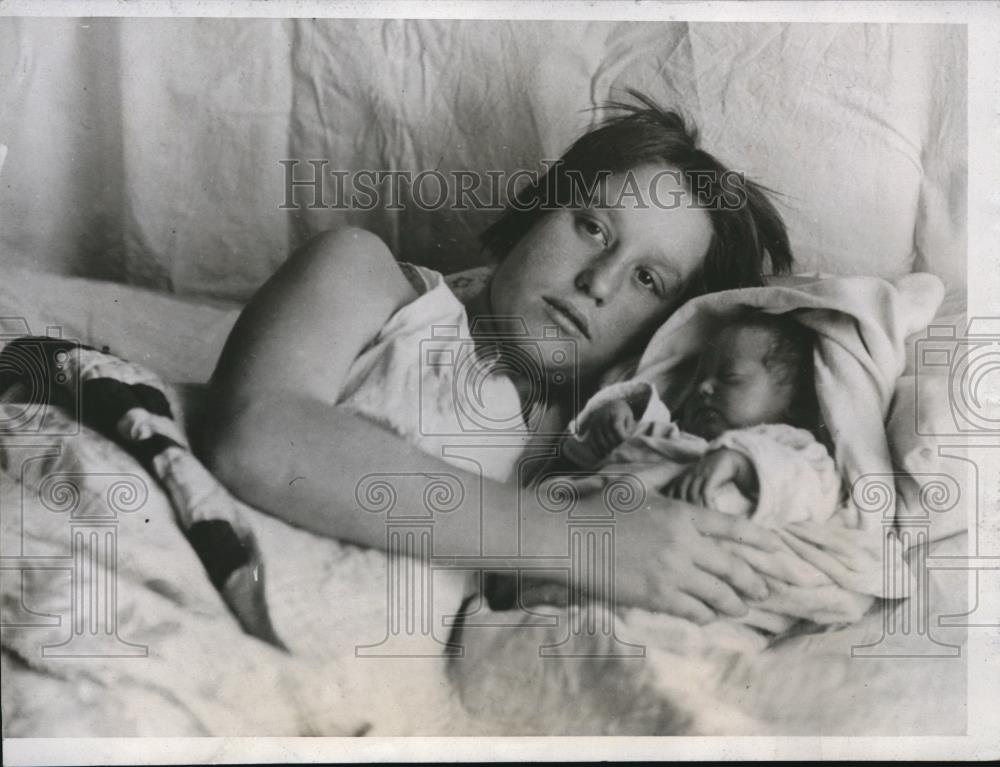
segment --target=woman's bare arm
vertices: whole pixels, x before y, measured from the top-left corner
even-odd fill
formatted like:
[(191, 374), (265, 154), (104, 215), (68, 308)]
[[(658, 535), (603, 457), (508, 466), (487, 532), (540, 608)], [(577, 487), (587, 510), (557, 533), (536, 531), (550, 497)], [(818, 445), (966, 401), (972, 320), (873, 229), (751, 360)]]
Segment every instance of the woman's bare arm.
[[(465, 487), (465, 506), (435, 518), (435, 552), (475, 555), (483, 542), (503, 533), (520, 507), (524, 535), (541, 551), (561, 552), (566, 546), (565, 521), (539, 507), (532, 494), (521, 494), (515, 483), (501, 484), (476, 477), (421, 451), (372, 422), (334, 405), (351, 364), (393, 313), (416, 295), (380, 239), (362, 230), (344, 230), (318, 237), (293, 256), (248, 304), (230, 336), (213, 377), (211, 419), (201, 448), (207, 464), (238, 497), (294, 524), (328, 536), (379, 548), (386, 547), (385, 518), (359, 510), (355, 492), (359, 481), (376, 471), (397, 474), (451, 474)], [(733, 589), (759, 594), (764, 582), (703, 532), (768, 544), (765, 533), (731, 518), (671, 500), (651, 498), (649, 511), (632, 513), (618, 523), (618, 589), (621, 600), (705, 620), (715, 616), (710, 608), (736, 615), (746, 610)], [(396, 496), (398, 514), (425, 514), (421, 493), (400, 493)]]
[(317, 235), (285, 262), (247, 304), (227, 341), (212, 379), (213, 390), (227, 398), (219, 403), (241, 405), (243, 400), (259, 398), (261, 392), (287, 392), (305, 395), (333, 404), (338, 398), (345, 377), (361, 350), (370, 343), (393, 313), (417, 296), (385, 245), (377, 236), (358, 228), (346, 228)]
[[(358, 482), (375, 471), (399, 474), (450, 474), (461, 478), (469, 501), (480, 497), (481, 480), (421, 451), (371, 421), (334, 406), (351, 364), (395, 312), (417, 296), (385, 245), (373, 234), (357, 229), (344, 229), (318, 236), (289, 259), (248, 304), (227, 341), (212, 380), (211, 422), (201, 443), (206, 463), (241, 499), (319, 534), (377, 547), (385, 547), (385, 520), (359, 509), (355, 494)], [(435, 539), (444, 550), (475, 554), (480, 540), (480, 514), (471, 508), (450, 514), (436, 527)], [(517, 488), (490, 482), (489, 494), (499, 508), (515, 509)], [(396, 512), (417, 515), (424, 511), (420, 495), (399, 494)]]

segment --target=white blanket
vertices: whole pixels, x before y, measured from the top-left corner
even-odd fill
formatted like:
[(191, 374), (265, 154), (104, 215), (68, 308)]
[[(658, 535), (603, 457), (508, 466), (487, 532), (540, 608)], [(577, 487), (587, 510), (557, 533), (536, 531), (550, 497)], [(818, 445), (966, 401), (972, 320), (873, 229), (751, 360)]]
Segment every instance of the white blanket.
[[(877, 488), (893, 496), (896, 490), (883, 481), (894, 472), (884, 425), (897, 380), (905, 368), (905, 338), (929, 324), (941, 304), (944, 292), (940, 280), (928, 274), (910, 274), (892, 284), (879, 278), (803, 276), (773, 278), (768, 286), (706, 295), (684, 305), (656, 332), (639, 361), (635, 377), (656, 384), (668, 406), (676, 407), (690, 384), (690, 363), (703, 342), (718, 326), (750, 307), (773, 313), (795, 312), (795, 318), (815, 331), (817, 340), (814, 352), (816, 384), (821, 413), (834, 441), (836, 463), (851, 492), (847, 528), (834, 528), (804, 521), (786, 526), (781, 535), (809, 569), (818, 569), (844, 590), (893, 598), (885, 587), (895, 579), (883, 576), (901, 567), (898, 547), (885, 546), (885, 538), (894, 531), (893, 518), (866, 512), (866, 494), (871, 492), (870, 478), (883, 478)], [(894, 560), (884, 560), (883, 549), (896, 552)]]
[[(179, 523), (175, 508), (154, 479), (124, 450), (85, 426), (75, 435), (71, 418), (53, 408), (45, 424), (69, 434), (37, 441), (0, 436), (0, 621), (2, 633), (4, 736), (261, 736), (454, 734), (472, 729), (445, 682), (443, 658), (356, 658), (355, 647), (379, 642), (386, 634), (386, 556), (307, 533), (237, 502), (238, 512), (254, 533), (277, 591), (292, 587), (298, 604), (312, 607), (304, 627), (322, 652), (297, 653), (303, 637), (286, 635), (292, 654), (246, 634), (215, 588)], [(0, 403), (0, 422), (10, 423), (24, 407)], [(90, 626), (102, 641), (95, 650)]]

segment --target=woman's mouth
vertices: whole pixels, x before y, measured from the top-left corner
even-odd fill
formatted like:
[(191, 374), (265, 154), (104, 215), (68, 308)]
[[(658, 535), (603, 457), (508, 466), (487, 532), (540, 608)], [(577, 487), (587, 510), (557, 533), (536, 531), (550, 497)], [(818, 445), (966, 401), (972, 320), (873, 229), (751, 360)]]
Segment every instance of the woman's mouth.
[(549, 309), (548, 314), (564, 329), (573, 334), (581, 335), (589, 340), (591, 336), (588, 322), (584, 315), (569, 303), (550, 296), (542, 296)]

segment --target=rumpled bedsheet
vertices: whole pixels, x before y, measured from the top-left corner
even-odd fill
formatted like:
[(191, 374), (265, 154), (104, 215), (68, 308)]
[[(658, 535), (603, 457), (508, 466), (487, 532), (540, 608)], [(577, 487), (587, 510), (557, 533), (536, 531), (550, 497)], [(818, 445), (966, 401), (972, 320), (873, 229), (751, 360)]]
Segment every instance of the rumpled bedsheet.
[[(24, 440), (0, 437), (0, 465), (2, 469), (0, 534), (6, 543), (1, 577), (4, 736), (259, 735), (352, 734), (369, 726), (360, 712), (347, 704), (336, 684), (319, 680), (310, 668), (279, 649), (245, 634), (209, 580), (201, 563), (177, 523), (173, 508), (140, 464), (110, 441), (85, 427), (77, 435), (50, 440), (49, 449), (26, 447)], [(54, 409), (48, 424), (72, 428), (70, 418)], [(15, 418), (21, 407), (7, 404), (0, 407), (0, 418)], [(114, 588), (112, 600), (87, 601), (106, 586)], [(113, 555), (104, 548), (104, 534), (113, 537)], [(110, 610), (111, 619), (93, 611)]]
[[(6, 344), (0, 354), (1, 422), (7, 435), (0, 439), (0, 466), (3, 470), (2, 537), (6, 543), (1, 577), (5, 713), (5, 736), (256, 735), (446, 734), (466, 720), (445, 681), (442, 658), (355, 658), (357, 646), (377, 643), (386, 633), (386, 556), (311, 535), (258, 512), (233, 498), (189, 452), (176, 396), (148, 370), (105, 353), (53, 339), (21, 338)], [(25, 371), (54, 373), (49, 380), (26, 378), (36, 386), (25, 391)], [(287, 609), (274, 611), (284, 620), (275, 632), (267, 599)], [(276, 572), (278, 588), (265, 589), (271, 571)], [(37, 433), (6, 427), (32, 423)]]

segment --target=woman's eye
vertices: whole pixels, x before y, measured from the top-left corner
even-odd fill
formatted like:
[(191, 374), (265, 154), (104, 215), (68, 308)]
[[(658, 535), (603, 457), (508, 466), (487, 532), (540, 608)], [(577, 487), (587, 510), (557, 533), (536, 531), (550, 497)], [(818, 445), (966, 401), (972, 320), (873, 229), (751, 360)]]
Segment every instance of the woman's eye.
[(581, 226), (586, 234), (592, 238), (600, 240), (603, 245), (607, 246), (607, 238), (602, 227), (598, 223), (591, 219), (581, 219)]
[(659, 292), (659, 285), (656, 277), (650, 270), (641, 268), (637, 272), (637, 279), (642, 286), (654, 291)]

